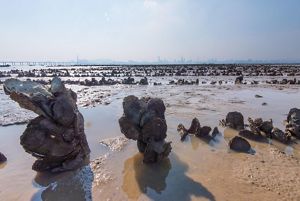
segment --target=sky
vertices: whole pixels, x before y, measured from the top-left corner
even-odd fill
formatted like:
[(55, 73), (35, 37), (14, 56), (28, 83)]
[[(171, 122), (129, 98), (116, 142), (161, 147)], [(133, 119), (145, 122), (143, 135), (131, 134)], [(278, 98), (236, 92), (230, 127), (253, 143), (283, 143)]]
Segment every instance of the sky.
[(77, 56), (82, 59), (94, 60), (99, 59), (108, 59), (118, 61), (155, 61), (159, 58), (171, 60), (183, 58), (199, 61), (213, 59), (225, 60), (234, 59), (274, 60), (283, 59), (287, 60), (300, 59), (300, 0), (294, 0), (145, 0), (109, 0), (105, 1), (99, 0), (0, 0), (0, 61), (16, 60), (37, 61), (63, 61), (76, 60)]

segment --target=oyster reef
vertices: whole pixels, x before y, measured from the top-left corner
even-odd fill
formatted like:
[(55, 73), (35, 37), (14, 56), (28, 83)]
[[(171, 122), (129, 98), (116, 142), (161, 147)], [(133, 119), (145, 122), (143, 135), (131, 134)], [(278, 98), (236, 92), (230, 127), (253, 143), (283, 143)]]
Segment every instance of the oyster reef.
[(18, 103), (21, 107), (32, 111), (39, 115), (39, 116), (29, 122), (24, 132), (20, 138), (20, 142), (25, 151), (37, 158), (32, 167), (33, 170), (40, 171), (47, 171), (58, 172), (75, 169), (88, 162), (90, 150), (86, 138), (84, 130), (84, 120), (82, 115), (78, 110), (76, 103), (77, 99), (77, 94), (70, 89), (66, 89), (60, 78), (56, 77), (51, 82), (50, 87), (31, 81), (21, 81), (17, 79), (10, 79), (6, 80), (3, 86), (5, 93), (10, 96), (10, 98)]

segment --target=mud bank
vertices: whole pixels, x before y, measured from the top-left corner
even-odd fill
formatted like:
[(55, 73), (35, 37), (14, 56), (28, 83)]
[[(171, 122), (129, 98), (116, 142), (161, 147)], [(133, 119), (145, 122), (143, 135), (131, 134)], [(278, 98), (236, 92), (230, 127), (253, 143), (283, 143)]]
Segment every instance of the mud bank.
[[(94, 107), (97, 105), (107, 105), (111, 103), (110, 97), (117, 94), (122, 88), (122, 86), (118, 86), (108, 87), (107, 86), (101, 87), (86, 87), (74, 85), (67, 85), (67, 87), (72, 89), (73, 91), (77, 93), (78, 102), (78, 106), (83, 108)], [(32, 112), (19, 107), (19, 105), (11, 100), (3, 91), (3, 85), (0, 85), (0, 99), (1, 103), (0, 110), (0, 126), (7, 126), (21, 124), (25, 124), (29, 122), (28, 121), (38, 116)]]
[[(181, 142), (177, 130), (177, 124), (189, 125), (192, 118), (197, 117), (200, 122), (211, 127), (218, 126), (219, 122), (228, 112), (238, 110), (244, 115), (245, 119), (252, 117), (272, 118), (275, 125), (284, 130), (284, 121), (290, 108), (299, 107), (300, 89), (296, 87), (282, 87), (222, 86), (127, 86), (109, 96), (110, 104), (86, 108), (81, 107), (80, 110), (84, 116), (87, 139), (91, 150), (91, 164), (80, 171), (63, 174), (40, 177), (31, 168), (33, 158), (24, 152), (19, 143), (19, 137), (24, 129), (24, 125), (16, 125), (0, 128), (0, 151), (7, 156), (8, 161), (0, 167), (0, 197), (6, 200), (36, 200), (67, 197), (71, 189), (74, 194), (79, 198), (98, 200), (246, 200), (299, 200), (300, 193), (299, 186), (300, 182), (299, 171), (299, 142), (289, 147), (274, 140), (271, 144), (249, 140), (250, 144), (257, 151), (255, 155), (234, 152), (228, 149), (227, 142), (238, 133), (230, 129), (218, 128), (222, 135), (218, 136), (218, 142), (207, 142), (193, 136), (188, 136), (185, 141)], [(158, 165), (146, 165), (142, 162), (143, 158), (138, 152), (134, 141), (125, 141), (119, 138), (121, 134), (118, 123), (118, 118), (123, 114), (122, 101), (124, 97), (132, 94), (140, 97), (147, 96), (162, 98), (166, 106), (166, 119), (168, 127), (167, 140), (172, 141), (173, 149), (169, 157)], [(263, 97), (257, 98), (256, 93)], [(101, 91), (101, 88), (95, 89)]]

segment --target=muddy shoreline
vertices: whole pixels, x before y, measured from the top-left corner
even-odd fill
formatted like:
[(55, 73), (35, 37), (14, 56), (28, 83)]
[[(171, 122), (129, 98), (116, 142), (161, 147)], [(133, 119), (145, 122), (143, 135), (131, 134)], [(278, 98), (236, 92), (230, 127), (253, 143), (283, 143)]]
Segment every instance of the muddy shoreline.
[[(78, 103), (85, 118), (86, 133), (91, 150), (91, 164), (77, 171), (59, 175), (50, 175), (42, 177), (31, 169), (33, 158), (24, 152), (19, 144), (19, 137), (24, 129), (25, 125), (13, 125), (5, 127), (0, 127), (0, 150), (7, 156), (8, 161), (0, 167), (0, 176), (2, 180), (0, 187), (0, 197), (6, 200), (27, 200), (58, 199), (62, 197), (77, 199), (94, 200), (231, 200), (295, 200), (300, 199), (300, 178), (298, 174), (300, 170), (299, 162), (300, 152), (299, 142), (289, 147), (274, 140), (270, 144), (248, 140), (257, 153), (253, 155), (242, 153), (237, 153), (228, 149), (227, 142), (238, 132), (218, 126), (220, 120), (225, 117), (228, 112), (237, 110), (241, 112), (245, 118), (252, 117), (272, 118), (275, 125), (282, 129), (289, 109), (295, 107), (299, 108), (300, 88), (296, 85), (207, 85), (203, 86), (193, 85), (173, 85), (163, 84), (158, 86), (124, 85), (86, 87), (77, 85), (69, 85), (78, 95)], [(142, 156), (138, 153), (135, 142), (123, 140), (116, 120), (122, 115), (122, 99), (126, 96), (132, 94), (140, 97), (145, 96), (158, 97), (164, 100), (166, 107), (166, 116), (168, 128), (168, 140), (172, 141), (173, 150), (168, 159), (162, 163), (161, 167), (151, 166), (145, 166), (142, 162)], [(193, 117), (199, 118), (200, 122), (211, 127), (217, 126), (222, 134), (218, 143), (206, 142), (193, 136), (188, 136), (186, 141), (182, 142), (176, 129), (179, 122), (188, 125)], [(9, 124), (30, 119), (30, 113), (23, 111), (4, 94), (2, 89), (0, 95), (2, 105), (0, 113), (9, 115), (5, 120), (1, 120), (2, 124)], [(72, 189), (74, 193), (73, 198), (68, 192)], [(157, 176), (153, 177), (153, 171), (158, 172)]]

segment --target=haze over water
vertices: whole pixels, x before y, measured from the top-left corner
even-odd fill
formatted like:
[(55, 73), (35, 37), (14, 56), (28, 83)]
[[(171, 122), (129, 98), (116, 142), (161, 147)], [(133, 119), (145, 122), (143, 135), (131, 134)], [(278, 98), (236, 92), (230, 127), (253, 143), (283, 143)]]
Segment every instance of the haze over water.
[(257, 0), (229, 1), (211, 0), (213, 1), (195, 0), (188, 1), (180, 0), (128, 0), (112, 1), (94, 0), (82, 1), (78, 0), (70, 1), (51, 0), (39, 1), (32, 0), (20, 1), (15, 0), (9, 1), (1, 0), (0, 24), (1, 28), (0, 39), (0, 60), (53, 61), (76, 61), (77, 56), (82, 60), (87, 60), (98, 63), (118, 61), (138, 61), (167, 62), (198, 61), (213, 62), (217, 59), (222, 61), (231, 60), (249, 60), (247, 59), (274, 61), (300, 61), (300, 2), (296, 0), (267, 0), (263, 1)]

